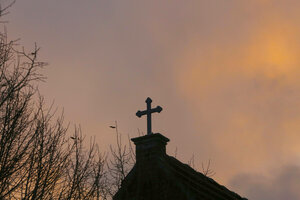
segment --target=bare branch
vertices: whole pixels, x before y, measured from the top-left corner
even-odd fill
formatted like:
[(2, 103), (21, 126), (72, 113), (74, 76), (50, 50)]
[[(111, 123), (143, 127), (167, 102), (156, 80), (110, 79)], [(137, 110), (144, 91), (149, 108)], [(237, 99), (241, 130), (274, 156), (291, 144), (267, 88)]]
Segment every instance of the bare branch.
[(216, 173), (210, 168), (211, 166), (210, 167), (211, 161), (209, 158), (207, 166), (205, 167), (203, 163), (202, 164), (202, 172), (205, 176), (209, 177), (213, 177)]

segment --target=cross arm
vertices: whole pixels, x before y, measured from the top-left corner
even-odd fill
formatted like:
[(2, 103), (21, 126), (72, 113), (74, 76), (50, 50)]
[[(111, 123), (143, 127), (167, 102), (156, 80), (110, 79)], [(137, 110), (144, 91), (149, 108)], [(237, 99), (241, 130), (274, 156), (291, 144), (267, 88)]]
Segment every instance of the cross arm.
[(162, 107), (158, 106), (155, 108), (151, 109), (151, 113), (158, 112), (159, 114), (162, 110)]
[(136, 116), (140, 117), (139, 118), (143, 115), (146, 115), (147, 113), (147, 111), (142, 111), (138, 110), (136, 114)]

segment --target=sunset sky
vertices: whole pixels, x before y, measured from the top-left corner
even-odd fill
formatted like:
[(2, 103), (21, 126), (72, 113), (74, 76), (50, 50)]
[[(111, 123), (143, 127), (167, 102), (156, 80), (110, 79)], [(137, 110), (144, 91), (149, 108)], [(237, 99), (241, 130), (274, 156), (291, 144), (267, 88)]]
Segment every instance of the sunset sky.
[(64, 111), (66, 120), (73, 124), (80, 124), (84, 134), (90, 137), (95, 136), (102, 150), (107, 150), (109, 145), (114, 142), (114, 130), (108, 127), (116, 122), (126, 141), (128, 133), (132, 138), (138, 136), (138, 128), (146, 134), (146, 119), (135, 117), (135, 112), (146, 108), (145, 99), (149, 96), (153, 101), (153, 106), (160, 105), (163, 109), (162, 113), (153, 115), (153, 131), (161, 133), (170, 139), (167, 149), (169, 155), (173, 155), (177, 147), (177, 158), (186, 164), (194, 154), (196, 168), (201, 170), (201, 163), (206, 163), (211, 159), (211, 168), (217, 173), (212, 177), (219, 183), (250, 199), (259, 200), (300, 200), (300, 194), (300, 0), (153, 0), (149, 1), (133, 0), (47, 0), (18, 0), (6, 17), (9, 22), (6, 26), (10, 39), (21, 38), (19, 44), (29, 50), (34, 47), (35, 42), (41, 47), (40, 58), (50, 64), (43, 71), (48, 78), (46, 82), (40, 85), (41, 92), (46, 98), (49, 106), (53, 100), (56, 107)]

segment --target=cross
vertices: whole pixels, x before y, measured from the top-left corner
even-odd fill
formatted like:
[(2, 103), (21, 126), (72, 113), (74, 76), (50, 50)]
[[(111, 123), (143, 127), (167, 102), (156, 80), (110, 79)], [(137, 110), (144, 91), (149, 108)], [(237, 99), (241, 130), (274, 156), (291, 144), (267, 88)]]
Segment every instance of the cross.
[(147, 115), (147, 135), (148, 135), (152, 134), (151, 119), (151, 114), (156, 112), (159, 113), (162, 111), (162, 107), (158, 106), (157, 107), (152, 109), (151, 106), (151, 102), (152, 102), (151, 98), (148, 97), (145, 102), (147, 103), (147, 110), (141, 111), (137, 111), (136, 116), (140, 117), (139, 118), (144, 115)]

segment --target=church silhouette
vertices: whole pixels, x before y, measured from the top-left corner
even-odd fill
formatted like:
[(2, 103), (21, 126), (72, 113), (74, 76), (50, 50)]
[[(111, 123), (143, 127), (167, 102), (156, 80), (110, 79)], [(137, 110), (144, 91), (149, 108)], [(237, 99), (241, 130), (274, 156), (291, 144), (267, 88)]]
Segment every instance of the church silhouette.
[(139, 117), (147, 114), (147, 135), (131, 139), (136, 146), (136, 163), (123, 181), (121, 187), (117, 192), (113, 198), (113, 200), (248, 200), (243, 198), (234, 192), (219, 184), (212, 179), (199, 172), (196, 171), (188, 165), (182, 163), (175, 158), (166, 154), (166, 146), (169, 139), (159, 133), (152, 133), (151, 126), (151, 114), (157, 112), (162, 112), (162, 107), (158, 106), (152, 110), (151, 105), (152, 99), (146, 98), (147, 110), (143, 111), (139, 111), (135, 114)]

